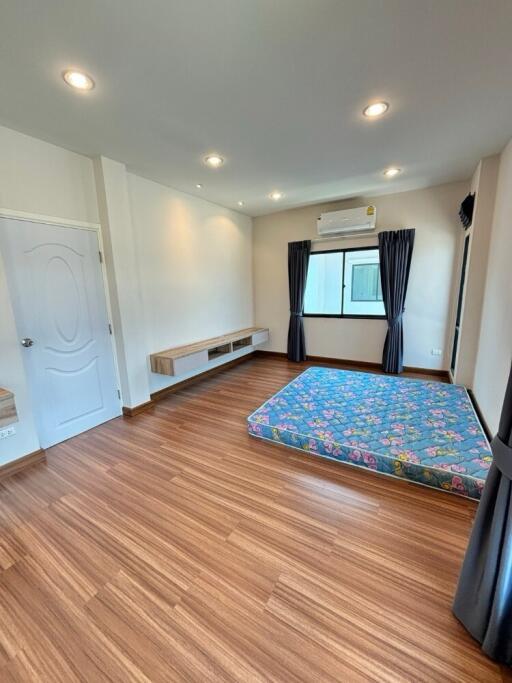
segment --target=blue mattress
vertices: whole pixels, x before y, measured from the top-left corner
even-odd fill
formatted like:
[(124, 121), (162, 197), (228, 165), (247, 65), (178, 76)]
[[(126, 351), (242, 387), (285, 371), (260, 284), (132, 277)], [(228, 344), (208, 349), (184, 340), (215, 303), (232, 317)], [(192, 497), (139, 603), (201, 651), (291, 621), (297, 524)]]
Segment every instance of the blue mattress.
[(490, 447), (464, 387), (437, 382), (318, 367), (310, 367), (267, 401), (248, 418), (248, 430), (251, 435), (322, 456), (479, 500), (492, 458)]

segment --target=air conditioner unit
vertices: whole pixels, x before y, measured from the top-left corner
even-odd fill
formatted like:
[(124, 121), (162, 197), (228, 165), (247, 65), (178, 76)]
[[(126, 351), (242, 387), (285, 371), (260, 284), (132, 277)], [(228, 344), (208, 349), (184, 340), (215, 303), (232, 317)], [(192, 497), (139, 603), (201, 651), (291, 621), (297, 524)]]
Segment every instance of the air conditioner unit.
[(322, 236), (337, 235), (341, 235), (345, 233), (354, 233), (371, 232), (375, 229), (376, 219), (376, 210), (375, 206), (366, 206), (357, 208), (341, 210), (332, 212), (322, 213), (320, 217), (317, 221), (318, 234)]

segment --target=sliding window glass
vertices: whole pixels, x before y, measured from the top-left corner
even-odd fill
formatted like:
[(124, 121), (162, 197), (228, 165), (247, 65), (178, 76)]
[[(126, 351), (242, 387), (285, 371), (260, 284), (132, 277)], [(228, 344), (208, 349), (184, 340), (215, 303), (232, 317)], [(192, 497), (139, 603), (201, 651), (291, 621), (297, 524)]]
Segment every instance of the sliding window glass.
[(311, 254), (306, 287), (304, 312), (306, 316), (358, 317), (368, 318), (385, 316), (380, 279), (380, 270), (378, 248), (363, 248), (331, 251), (327, 252), (315, 252)]
[(333, 251), (312, 253), (310, 258), (304, 304), (304, 312), (308, 315), (341, 315), (342, 301), (343, 261), (343, 252)]

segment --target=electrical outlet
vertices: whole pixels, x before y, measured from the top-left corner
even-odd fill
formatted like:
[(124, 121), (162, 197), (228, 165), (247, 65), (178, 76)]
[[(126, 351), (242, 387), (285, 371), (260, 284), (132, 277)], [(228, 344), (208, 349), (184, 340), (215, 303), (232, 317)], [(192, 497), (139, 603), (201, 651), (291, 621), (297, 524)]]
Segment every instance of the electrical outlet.
[(3, 439), (14, 435), (16, 432), (14, 425), (12, 425), (0, 430), (0, 439)]
[(431, 350), (431, 354), (434, 356), (441, 356), (442, 354), (442, 349), (436, 348), (432, 348)]

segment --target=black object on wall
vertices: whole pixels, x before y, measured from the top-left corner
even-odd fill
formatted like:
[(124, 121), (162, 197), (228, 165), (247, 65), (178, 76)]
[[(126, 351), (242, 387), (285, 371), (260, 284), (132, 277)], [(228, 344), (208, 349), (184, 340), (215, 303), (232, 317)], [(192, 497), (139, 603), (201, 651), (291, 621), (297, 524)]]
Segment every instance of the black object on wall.
[(465, 229), (467, 229), (471, 226), (472, 222), (475, 199), (475, 193), (467, 195), (460, 205), (459, 214), (460, 219)]
[(304, 299), (311, 247), (311, 240), (292, 242), (288, 244), (288, 268), (290, 311), (287, 352), (289, 360), (298, 362), (306, 359), (306, 350), (303, 319)]
[(492, 442), (493, 460), (481, 498), (461, 572), (453, 606), (454, 613), (473, 637), (481, 643), (483, 651), (492, 658), (512, 666), (512, 372), (511, 368), (502, 409), (498, 433)]
[(415, 234), (415, 229), (380, 232), (378, 236), (379, 242), (379, 249), (380, 271), (383, 299), (388, 325), (388, 329), (384, 346), (382, 363), (384, 371), (388, 373), (401, 373), (403, 369), (403, 325), (402, 321), (408, 284)]
[(463, 256), (461, 272), (460, 276), (456, 315), (454, 336), (453, 340), (451, 361), (450, 368), (453, 374), (455, 373), (456, 364), (458, 355), (462, 317), (462, 308), (465, 289), (469, 251), (470, 235), (466, 233), (464, 240)]

